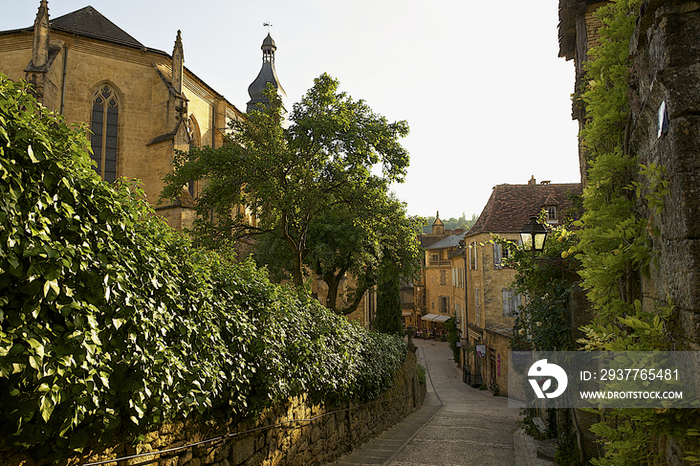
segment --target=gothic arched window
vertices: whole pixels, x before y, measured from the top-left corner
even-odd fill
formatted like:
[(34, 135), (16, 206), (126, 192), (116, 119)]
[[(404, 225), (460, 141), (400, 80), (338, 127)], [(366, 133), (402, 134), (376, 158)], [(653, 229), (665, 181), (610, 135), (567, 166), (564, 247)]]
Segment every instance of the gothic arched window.
[(93, 94), (92, 108), (91, 129), (92, 133), (91, 142), (93, 153), (91, 157), (97, 164), (95, 170), (105, 181), (112, 182), (116, 180), (118, 119), (119, 103), (117, 96), (113, 89), (107, 85), (103, 85)]

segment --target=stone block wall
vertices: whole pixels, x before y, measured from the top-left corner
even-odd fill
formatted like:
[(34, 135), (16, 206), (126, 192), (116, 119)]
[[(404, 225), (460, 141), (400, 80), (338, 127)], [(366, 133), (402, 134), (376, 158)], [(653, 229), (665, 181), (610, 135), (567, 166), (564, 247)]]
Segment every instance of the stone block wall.
[(508, 396), (510, 389), (508, 382), (508, 371), (510, 343), (510, 336), (512, 332), (512, 328), (497, 325), (495, 326), (487, 327), (484, 332), (484, 342), (487, 346), (486, 369), (484, 376), (484, 381), (492, 391), (498, 386), (498, 394), (502, 396)]
[[(303, 395), (272, 407), (252, 421), (236, 423), (223, 411), (206, 417), (196, 416), (167, 424), (147, 434), (143, 441), (134, 446), (130, 443), (118, 443), (106, 446), (94, 445), (83, 455), (61, 460), (60, 466), (94, 465), (117, 466), (237, 466), (301, 466), (322, 464), (333, 460), (370, 440), (422, 406), (426, 390), (418, 382), (415, 353), (409, 351), (406, 362), (395, 380), (394, 386), (371, 403), (350, 403), (340, 406), (315, 404)], [(32, 458), (30, 453), (0, 448), (0, 463), (4, 466), (40, 466), (48, 463), (38, 458)]]
[[(630, 153), (638, 155), (640, 164), (663, 166), (666, 171), (665, 177), (669, 182), (669, 193), (665, 199), (663, 212), (658, 215), (641, 202), (639, 206), (640, 213), (648, 219), (654, 249), (658, 254), (658, 265), (651, 268), (651, 277), (642, 282), (643, 306), (651, 312), (659, 301), (663, 306), (670, 301), (675, 305), (676, 317), (672, 331), (681, 349), (700, 350), (700, 223), (697, 218), (700, 207), (700, 130), (700, 47), (700, 1), (673, 1), (647, 0), (644, 4), (630, 48), (633, 60), (630, 84), (630, 103), (632, 114), (629, 148)], [(643, 184), (649, 185), (648, 179), (640, 179)], [(653, 234), (656, 227), (659, 235)]]

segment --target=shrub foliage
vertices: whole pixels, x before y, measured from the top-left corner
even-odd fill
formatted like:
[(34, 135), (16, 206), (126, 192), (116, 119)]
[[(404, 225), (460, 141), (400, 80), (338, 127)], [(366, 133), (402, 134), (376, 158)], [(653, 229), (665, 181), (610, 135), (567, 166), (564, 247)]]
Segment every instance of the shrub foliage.
[(224, 407), (241, 419), (287, 397), (306, 392), (318, 400), (370, 399), (389, 386), (405, 357), (406, 346), (395, 337), (367, 332), (290, 289), (271, 284), (265, 273), (249, 263), (234, 263), (224, 254), (194, 249), (187, 238), (169, 228), (151, 209), (138, 187), (123, 180), (109, 186), (91, 168), (85, 127), (70, 128), (62, 119), (36, 104), (23, 85), (0, 76), (0, 366), (0, 445), (33, 448), (37, 456), (57, 458), (94, 442), (120, 436), (137, 438), (145, 430), (175, 417)]

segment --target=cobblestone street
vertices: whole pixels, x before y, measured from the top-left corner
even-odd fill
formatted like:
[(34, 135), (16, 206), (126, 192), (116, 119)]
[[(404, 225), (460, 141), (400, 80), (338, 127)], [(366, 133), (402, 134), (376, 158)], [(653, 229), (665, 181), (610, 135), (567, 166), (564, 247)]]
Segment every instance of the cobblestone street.
[(471, 388), (462, 382), (461, 375), (452, 358), (452, 353), (447, 343), (419, 339), (413, 341), (418, 348), (419, 364), (425, 366), (428, 392), (423, 408), (377, 438), (342, 458), (335, 464), (346, 465), (427, 466), (475, 465), (482, 466), (546, 466), (552, 463), (536, 457), (532, 441), (519, 431), (516, 423), (519, 413), (518, 409), (508, 409), (507, 397), (493, 397), (491, 392)]

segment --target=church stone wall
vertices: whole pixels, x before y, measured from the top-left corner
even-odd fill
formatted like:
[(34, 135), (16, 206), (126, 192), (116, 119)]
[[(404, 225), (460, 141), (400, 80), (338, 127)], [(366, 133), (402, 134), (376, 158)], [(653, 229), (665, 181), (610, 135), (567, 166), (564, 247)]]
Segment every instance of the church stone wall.
[(25, 78), (25, 69), (32, 59), (33, 36), (29, 33), (24, 34), (4, 35), (0, 35), (0, 72), (6, 75), (11, 79), (16, 81)]
[[(190, 116), (195, 116), (199, 135), (198, 144), (220, 147), (224, 140), (214, 126), (225, 128), (226, 115), (237, 112), (217, 94), (191, 74), (185, 73), (183, 94), (189, 100), (184, 106), (186, 112), (177, 111), (184, 103), (171, 92), (169, 83), (172, 79), (170, 57), (164, 53), (137, 49), (59, 31), (53, 29), (50, 34), (50, 60), (48, 70), (36, 83), (44, 83), (39, 92), (42, 103), (51, 110), (60, 111), (63, 102), (63, 113), (68, 123), (83, 123), (90, 126), (93, 94), (101, 85), (108, 84), (115, 90), (119, 99), (118, 154), (117, 176), (141, 180), (148, 199), (154, 205), (163, 205), (158, 202), (163, 185), (163, 177), (172, 171), (172, 162), (175, 149), (188, 150), (189, 142), (184, 122)], [(14, 80), (33, 79), (24, 72), (31, 61), (33, 34), (29, 32), (0, 33), (0, 71)], [(185, 208), (175, 207), (173, 211), (158, 210), (175, 228), (191, 225), (193, 213)], [(177, 126), (181, 117), (184, 123)], [(158, 143), (152, 141), (160, 136)]]

